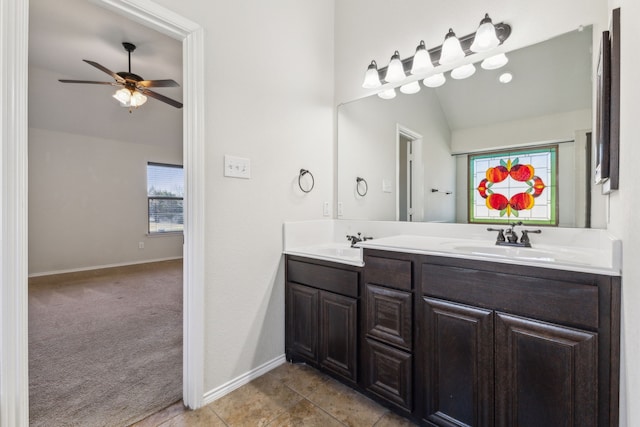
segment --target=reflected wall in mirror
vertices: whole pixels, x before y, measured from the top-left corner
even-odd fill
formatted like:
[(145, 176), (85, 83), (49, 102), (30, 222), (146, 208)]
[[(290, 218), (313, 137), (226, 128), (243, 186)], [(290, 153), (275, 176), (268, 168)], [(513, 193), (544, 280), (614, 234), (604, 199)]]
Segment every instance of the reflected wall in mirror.
[[(604, 202), (588, 179), (593, 167), (590, 144), (587, 135), (592, 129), (592, 30), (590, 26), (546, 41), (507, 53), (510, 62), (498, 70), (480, 70), (466, 80), (453, 80), (447, 74), (447, 83), (433, 90), (422, 85), (420, 93), (409, 95), (399, 93), (394, 99), (384, 100), (375, 95), (340, 105), (338, 109), (338, 185), (339, 218), (346, 219), (448, 222), (467, 223), (469, 189), (468, 180), (468, 154), (558, 143), (558, 227), (584, 227), (590, 224), (590, 212), (595, 209), (604, 211)], [(358, 195), (356, 185), (356, 177), (365, 178), (370, 186), (366, 196)], [(507, 84), (499, 83), (499, 76), (505, 72), (513, 73), (513, 80)]]

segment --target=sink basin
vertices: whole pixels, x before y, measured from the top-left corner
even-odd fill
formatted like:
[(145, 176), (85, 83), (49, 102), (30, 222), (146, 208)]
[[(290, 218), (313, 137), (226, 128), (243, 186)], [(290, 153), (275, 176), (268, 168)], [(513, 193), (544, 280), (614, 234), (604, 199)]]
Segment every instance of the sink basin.
[(503, 246), (487, 243), (469, 244), (469, 242), (459, 243), (446, 242), (442, 245), (448, 251), (464, 254), (494, 258), (508, 258), (520, 260), (555, 263), (564, 263), (569, 262), (575, 264), (579, 264), (590, 265), (590, 261), (584, 250), (573, 250), (565, 248), (532, 248), (509, 246)]
[(470, 254), (494, 257), (509, 257), (542, 261), (547, 261), (554, 262), (558, 256), (550, 251), (534, 249), (535, 248), (526, 248), (502, 246), (484, 246), (480, 245), (476, 246), (470, 245), (457, 245), (450, 248), (456, 251)]
[(315, 252), (319, 254), (331, 257), (346, 258), (360, 258), (360, 249), (358, 248), (347, 247), (335, 246), (330, 246), (326, 247), (321, 247), (315, 248)]
[(347, 243), (329, 243), (318, 245), (288, 249), (285, 253), (329, 261), (338, 262), (358, 266), (363, 266), (362, 254), (362, 250), (358, 247), (353, 248)]

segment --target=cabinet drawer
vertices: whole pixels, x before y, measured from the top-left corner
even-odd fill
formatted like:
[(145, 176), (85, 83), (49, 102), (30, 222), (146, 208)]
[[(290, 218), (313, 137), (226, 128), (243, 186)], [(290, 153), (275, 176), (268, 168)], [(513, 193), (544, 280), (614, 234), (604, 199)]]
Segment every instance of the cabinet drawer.
[(421, 279), (422, 293), (431, 296), (534, 318), (542, 320), (596, 329), (599, 325), (598, 304), (598, 287), (588, 284), (584, 284), (512, 274), (499, 273), (456, 267), (428, 264), (422, 264), (422, 275)]
[(364, 276), (367, 283), (373, 283), (384, 286), (407, 290), (412, 290), (412, 268), (411, 261), (386, 258), (368, 255), (364, 258), (365, 264)]
[(412, 351), (412, 294), (407, 292), (367, 284), (365, 292), (366, 315), (365, 326), (367, 335), (387, 343), (401, 347), (409, 351)]
[(307, 285), (316, 288), (326, 290), (340, 294), (353, 297), (358, 297), (358, 272), (341, 269), (302, 262), (294, 260), (287, 260), (287, 281)]
[(365, 386), (370, 392), (374, 393), (404, 410), (411, 412), (413, 407), (412, 384), (412, 358), (411, 354), (405, 352), (366, 338), (365, 343), (366, 373), (365, 376)]

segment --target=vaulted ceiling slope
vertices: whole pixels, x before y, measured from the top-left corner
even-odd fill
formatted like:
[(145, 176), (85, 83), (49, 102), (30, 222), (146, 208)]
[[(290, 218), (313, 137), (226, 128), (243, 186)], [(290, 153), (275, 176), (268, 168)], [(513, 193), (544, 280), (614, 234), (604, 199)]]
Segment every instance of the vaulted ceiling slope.
[[(122, 42), (131, 42), (137, 46), (131, 61), (132, 72), (146, 79), (173, 79), (182, 86), (182, 43), (86, 0), (30, 0), (29, 66), (29, 126), (37, 128), (137, 143), (170, 146), (182, 143), (182, 111), (153, 99), (131, 113), (112, 98), (116, 88), (110, 86), (60, 83), (58, 79), (113, 81), (110, 76), (82, 61), (86, 59), (94, 61), (115, 72), (128, 71), (128, 55), (122, 46)], [(159, 93), (182, 102), (182, 87), (153, 89)]]

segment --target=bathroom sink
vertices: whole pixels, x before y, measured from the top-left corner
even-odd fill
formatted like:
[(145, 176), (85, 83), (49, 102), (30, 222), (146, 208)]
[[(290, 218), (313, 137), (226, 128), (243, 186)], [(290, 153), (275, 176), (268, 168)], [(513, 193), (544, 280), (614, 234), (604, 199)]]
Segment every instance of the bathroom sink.
[(286, 253), (294, 255), (298, 255), (323, 260), (343, 263), (358, 266), (363, 266), (362, 249), (355, 247), (351, 247), (349, 243), (328, 243), (318, 245), (294, 248), (287, 250)]
[(479, 255), (493, 257), (504, 257), (523, 258), (542, 261), (555, 261), (557, 256), (553, 252), (544, 250), (533, 249), (533, 248), (501, 246), (467, 245), (455, 245), (450, 248), (456, 251), (475, 255)]
[(491, 243), (480, 242), (476, 243), (462, 242), (455, 243), (451, 242), (446, 242), (442, 244), (444, 250), (458, 253), (493, 258), (503, 258), (550, 263), (562, 263), (583, 264), (588, 265), (590, 262), (589, 257), (585, 257), (585, 250), (573, 250), (565, 248), (539, 247), (532, 248), (511, 246), (502, 246)]
[(330, 257), (345, 258), (351, 258), (360, 259), (360, 248), (353, 248), (349, 246), (333, 246), (319, 247), (314, 249), (318, 254), (325, 255)]

